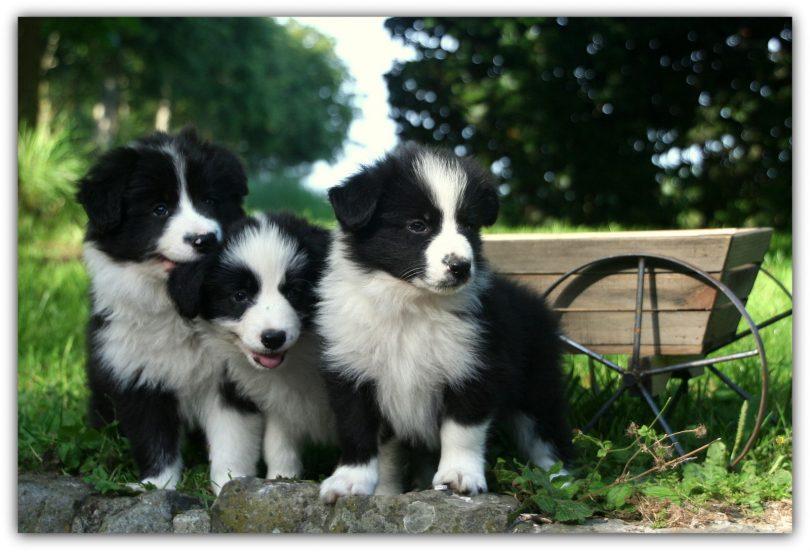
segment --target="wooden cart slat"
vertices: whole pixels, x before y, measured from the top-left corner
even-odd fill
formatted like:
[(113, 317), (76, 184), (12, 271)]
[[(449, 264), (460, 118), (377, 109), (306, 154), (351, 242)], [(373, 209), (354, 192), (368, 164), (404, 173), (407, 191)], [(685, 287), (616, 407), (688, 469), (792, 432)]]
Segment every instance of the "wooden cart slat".
[[(620, 273), (591, 273), (571, 278), (571, 285), (555, 289), (548, 298), (549, 302), (555, 304), (558, 310), (600, 310), (635, 311), (636, 273)], [(709, 288), (696, 279), (683, 274), (654, 270), (645, 276), (644, 310), (711, 310), (718, 300), (716, 290)], [(742, 299), (749, 290), (758, 270), (757, 265), (747, 264), (730, 270), (725, 276), (727, 285)], [(545, 291), (560, 275), (554, 274), (505, 274), (511, 278), (525, 284), (541, 293)], [(723, 272), (709, 273), (717, 279), (723, 278)], [(720, 297), (718, 305), (729, 303), (725, 297)]]

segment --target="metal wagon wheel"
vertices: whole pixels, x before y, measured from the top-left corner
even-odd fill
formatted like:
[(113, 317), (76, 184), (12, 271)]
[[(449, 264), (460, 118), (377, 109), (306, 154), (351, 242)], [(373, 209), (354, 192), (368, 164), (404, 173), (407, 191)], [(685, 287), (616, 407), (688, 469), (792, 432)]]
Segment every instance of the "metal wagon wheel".
[[(750, 404), (755, 397), (715, 366), (720, 364), (751, 357), (758, 357), (760, 388), (756, 415), (742, 447), (730, 460), (730, 466), (736, 465), (752, 447), (758, 437), (766, 412), (768, 385), (768, 364), (759, 329), (791, 315), (790, 310), (757, 325), (747, 311), (743, 303), (730, 288), (703, 270), (674, 258), (656, 255), (629, 254), (605, 257), (582, 265), (563, 274), (545, 291), (544, 296), (548, 297), (552, 292), (573, 276), (600, 268), (611, 267), (635, 268), (637, 273), (632, 352), (625, 367), (617, 363), (564, 335), (560, 338), (571, 349), (587, 356), (621, 376), (618, 387), (582, 429), (588, 432), (596, 423), (625, 392), (636, 390), (654, 414), (679, 455), (684, 455), (685, 451), (667, 419), (647, 385), (651, 377), (661, 374), (678, 375), (682, 377), (680, 386), (675, 392), (670, 407), (686, 394), (690, 369), (705, 368), (742, 399)], [(664, 366), (651, 367), (642, 361), (641, 348), (645, 273), (654, 268), (667, 268), (690, 277), (722, 293), (739, 313), (747, 325), (747, 329), (722, 342), (708, 347), (706, 353), (711, 354), (744, 337), (752, 336), (755, 348), (747, 351), (676, 363)], [(791, 294), (777, 281), (784, 293)], [(768, 276), (775, 280), (769, 272), (760, 269)]]

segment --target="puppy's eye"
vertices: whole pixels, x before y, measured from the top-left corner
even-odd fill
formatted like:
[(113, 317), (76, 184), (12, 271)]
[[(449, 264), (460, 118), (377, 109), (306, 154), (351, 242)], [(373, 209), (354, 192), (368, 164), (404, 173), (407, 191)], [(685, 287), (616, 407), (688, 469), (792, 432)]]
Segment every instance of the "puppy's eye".
[(216, 203), (215, 202), (214, 198), (210, 197), (207, 197), (203, 199), (203, 204), (207, 205), (208, 206), (212, 206)]
[(459, 229), (463, 231), (470, 231), (474, 228), (473, 224), (466, 222), (459, 222)]
[(247, 292), (243, 290), (240, 290), (233, 294), (233, 300), (238, 303), (242, 303), (246, 302), (249, 298), (249, 296)]
[(417, 234), (423, 234), (429, 231), (429, 227), (424, 221), (420, 220), (414, 220), (407, 223), (407, 229), (411, 232)]
[(166, 204), (161, 203), (154, 206), (153, 210), (153, 214), (158, 217), (164, 217), (169, 214), (169, 210)]

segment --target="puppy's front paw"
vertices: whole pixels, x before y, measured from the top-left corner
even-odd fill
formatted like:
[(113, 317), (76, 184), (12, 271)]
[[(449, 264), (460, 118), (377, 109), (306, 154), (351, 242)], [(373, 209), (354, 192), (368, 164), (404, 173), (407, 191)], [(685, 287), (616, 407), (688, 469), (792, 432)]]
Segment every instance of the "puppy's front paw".
[(475, 495), (487, 492), (487, 485), (483, 469), (474, 469), (469, 467), (455, 466), (440, 466), (433, 479), (433, 487), (443, 485), (449, 487), (452, 491), (458, 494), (464, 494)]
[(320, 499), (327, 503), (332, 504), (341, 496), (358, 495), (373, 495), (378, 482), (378, 473), (376, 461), (366, 464), (349, 466), (345, 465), (339, 466), (331, 476), (323, 481), (320, 488)]
[(134, 492), (142, 493), (155, 488), (157, 488), (152, 485), (144, 482), (133, 482), (129, 483), (125, 483), (125, 487)]

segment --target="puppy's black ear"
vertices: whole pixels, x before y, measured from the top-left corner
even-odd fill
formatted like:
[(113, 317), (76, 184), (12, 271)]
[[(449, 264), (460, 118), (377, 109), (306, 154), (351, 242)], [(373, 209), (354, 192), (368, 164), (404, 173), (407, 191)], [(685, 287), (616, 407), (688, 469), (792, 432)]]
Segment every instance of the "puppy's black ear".
[(168, 292), (179, 314), (184, 318), (191, 319), (200, 315), (201, 307), (202, 287), (207, 273), (212, 263), (213, 254), (198, 261), (179, 264), (171, 271), (168, 281)]
[(181, 129), (178, 134), (177, 138), (182, 141), (186, 141), (192, 143), (200, 143), (200, 139), (196, 127), (192, 124), (188, 124)]
[(347, 231), (356, 231), (368, 224), (376, 208), (382, 189), (382, 185), (380, 179), (373, 176), (367, 168), (350, 178), (341, 185), (330, 189), (328, 195), (337, 219), (343, 229)]
[(121, 222), (123, 192), (136, 164), (139, 154), (135, 149), (127, 147), (121, 147), (112, 150), (103, 155), (78, 184), (77, 200), (83, 207), (88, 217), (90, 227), (97, 232), (103, 233), (114, 229)]
[(499, 200), (497, 192), (494, 187), (487, 187), (484, 191), (480, 203), (480, 213), (482, 226), (491, 226), (496, 222), (499, 211)]

